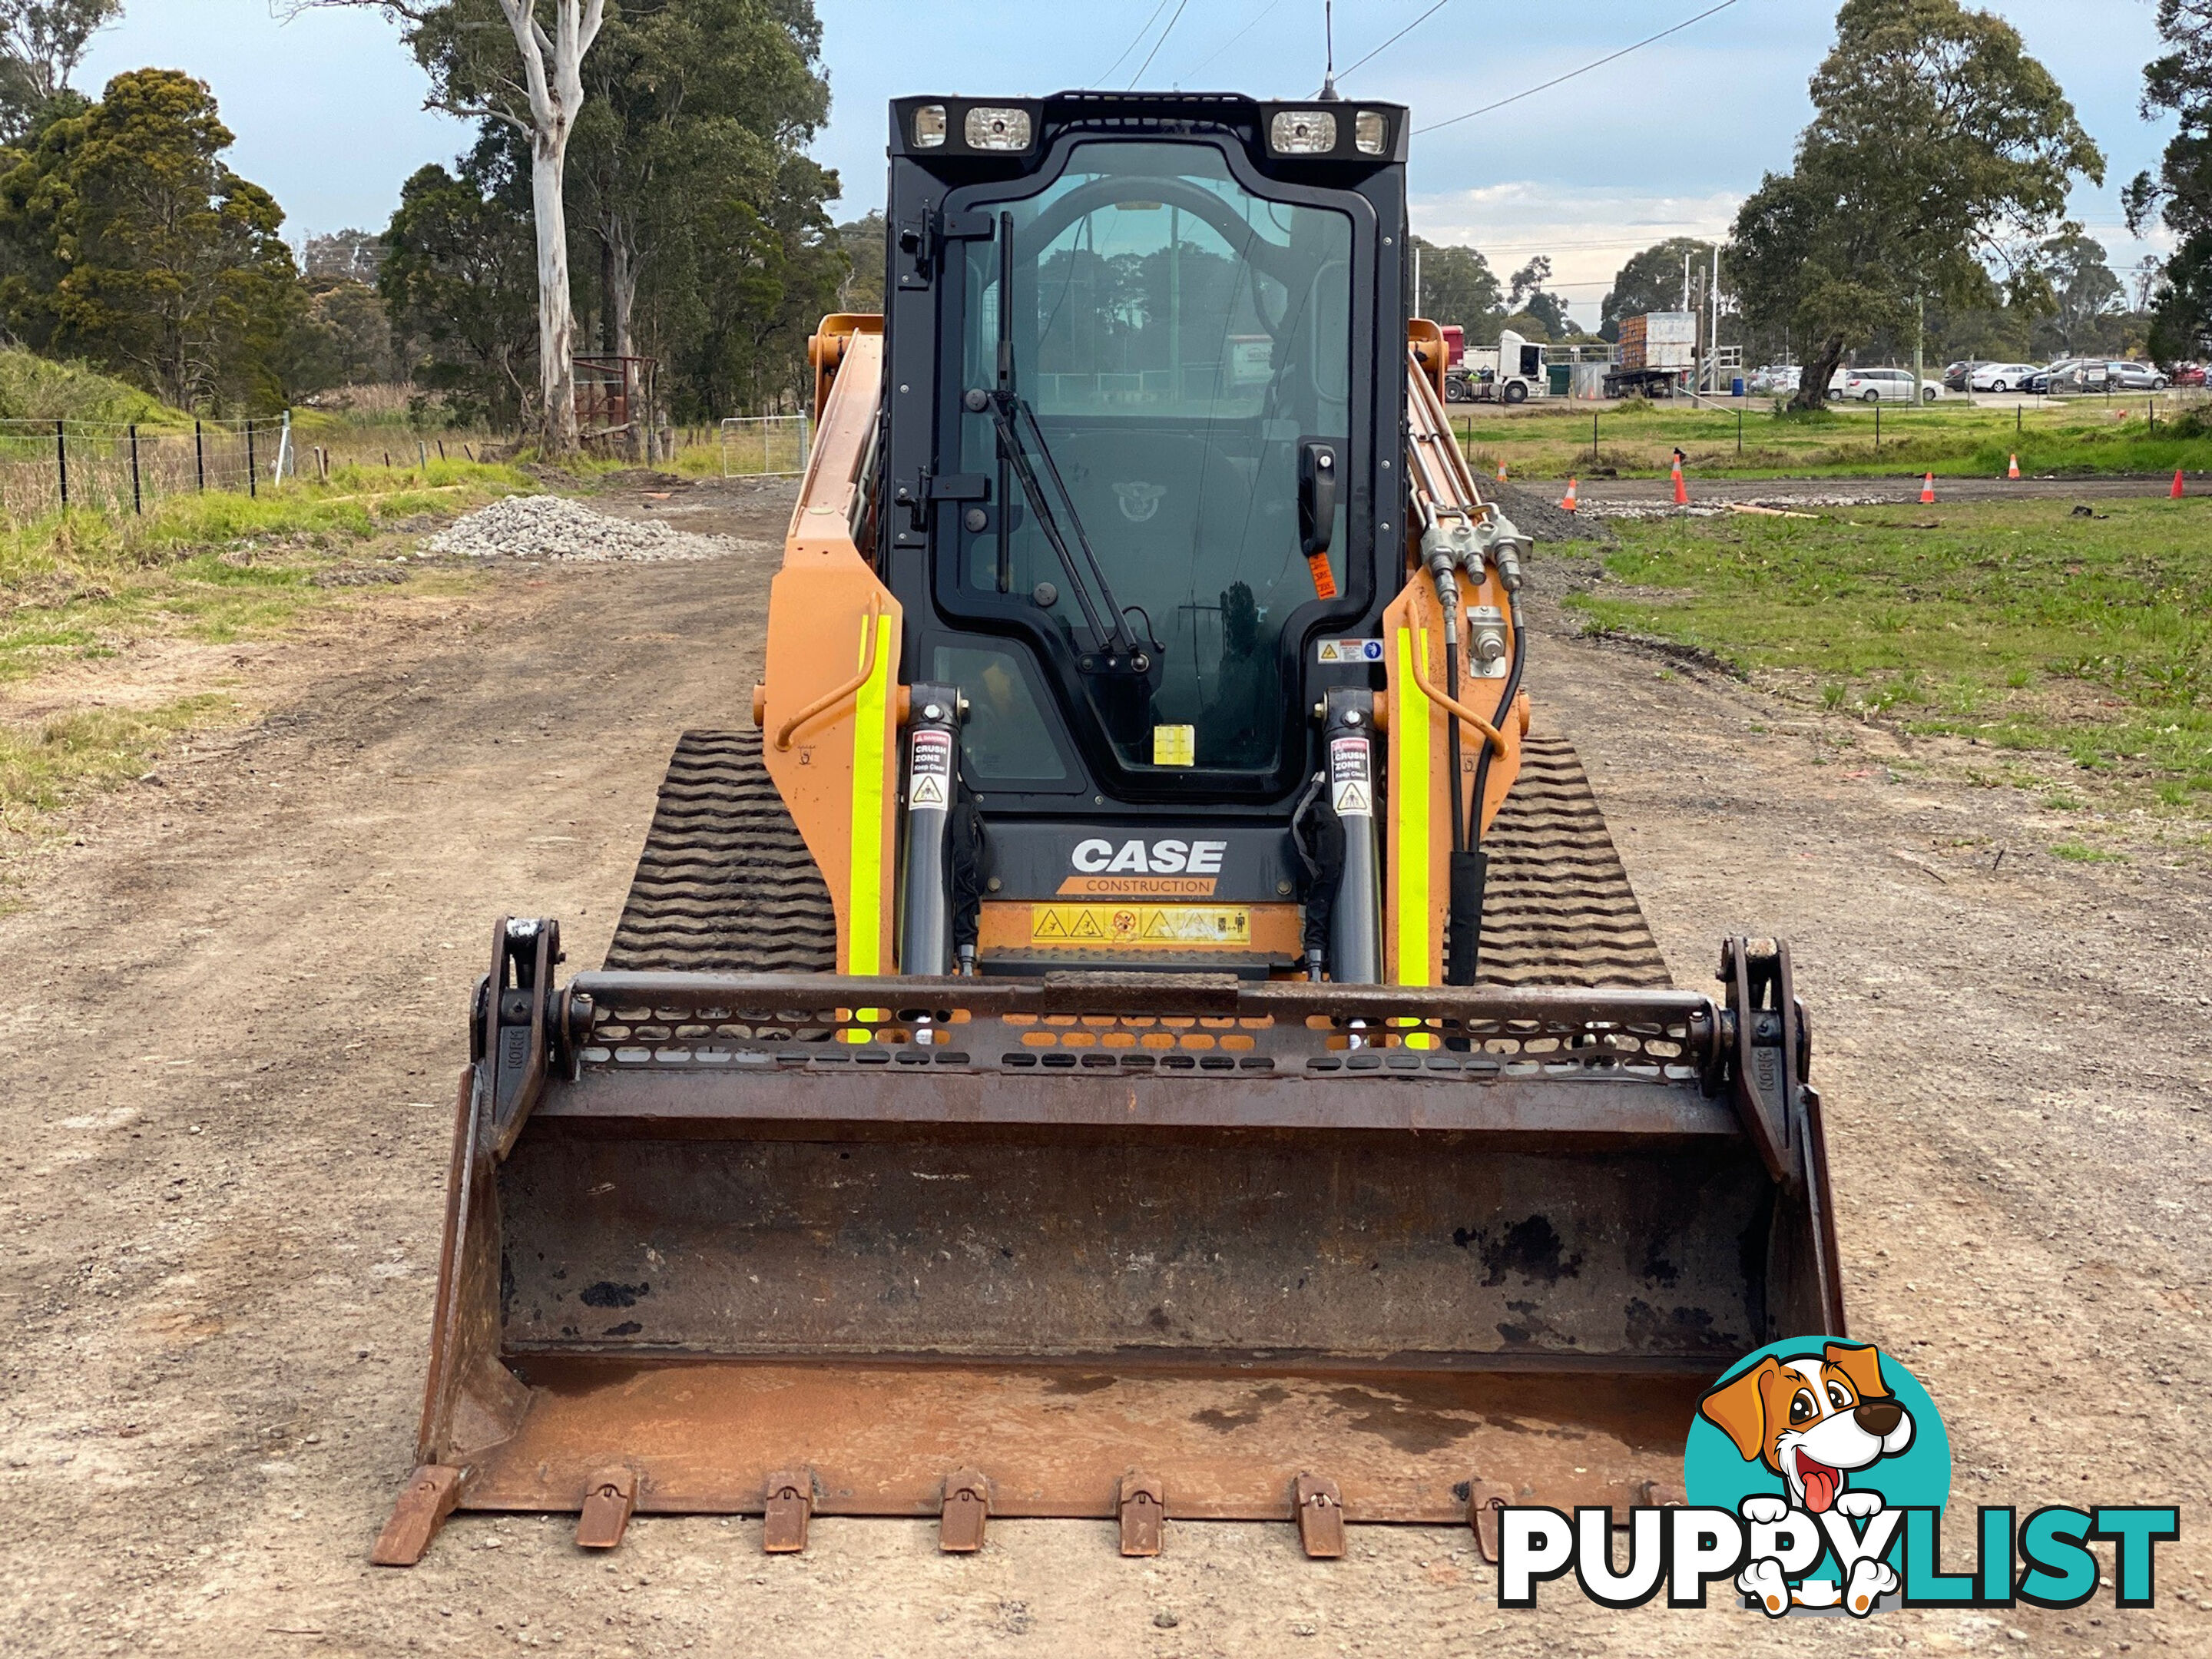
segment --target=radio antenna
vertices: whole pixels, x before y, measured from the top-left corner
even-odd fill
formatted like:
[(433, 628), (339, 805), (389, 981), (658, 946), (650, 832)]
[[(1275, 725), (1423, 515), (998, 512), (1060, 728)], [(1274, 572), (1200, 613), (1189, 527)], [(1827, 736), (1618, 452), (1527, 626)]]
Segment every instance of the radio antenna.
[(1325, 69), (1324, 84), (1319, 96), (1322, 100), (1334, 101), (1339, 99), (1334, 79), (1333, 21), (1333, 0), (1324, 0)]

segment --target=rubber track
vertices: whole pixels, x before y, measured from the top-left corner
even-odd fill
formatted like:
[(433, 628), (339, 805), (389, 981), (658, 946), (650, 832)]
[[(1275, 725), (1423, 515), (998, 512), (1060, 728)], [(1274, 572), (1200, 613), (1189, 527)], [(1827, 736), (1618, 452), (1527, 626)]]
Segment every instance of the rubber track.
[(1481, 981), (1513, 986), (1616, 986), (1662, 988), (1672, 986), (1672, 976), (1638, 904), (1578, 756), (1566, 738), (1532, 732), (1524, 738), (1518, 775), (1485, 842), (1491, 858), (1485, 901), (1479, 975)]
[(605, 966), (616, 970), (835, 972), (836, 925), (830, 892), (763, 764), (758, 731), (689, 731), (681, 737), (659, 791), (658, 806)]
[[(621, 970), (831, 972), (835, 966), (835, 920), (829, 891), (763, 764), (759, 732), (690, 731), (680, 738), (662, 786), (653, 821), (605, 965)], [(1634, 896), (1576, 753), (1564, 738), (1533, 734), (1524, 741), (1520, 775), (1486, 842), (1492, 856), (1486, 901), (1480, 975), (1485, 981), (1510, 985), (1668, 987), (1673, 981)]]

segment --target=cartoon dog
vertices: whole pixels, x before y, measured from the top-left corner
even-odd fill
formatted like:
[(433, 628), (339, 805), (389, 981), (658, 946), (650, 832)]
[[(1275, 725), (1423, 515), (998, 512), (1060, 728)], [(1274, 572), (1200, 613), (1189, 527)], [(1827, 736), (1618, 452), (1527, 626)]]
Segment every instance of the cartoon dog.
[[(1869, 1519), (1884, 1507), (1878, 1492), (1844, 1491), (1850, 1473), (1905, 1451), (1914, 1438), (1913, 1419), (1882, 1380), (1879, 1353), (1873, 1346), (1829, 1342), (1820, 1353), (1764, 1358), (1744, 1373), (1709, 1392), (1700, 1402), (1700, 1414), (1728, 1435), (1744, 1460), (1761, 1462), (1783, 1480), (1786, 1498), (1753, 1495), (1742, 1505), (1746, 1520), (1778, 1523), (1793, 1506), (1815, 1516), (1832, 1509), (1854, 1520)], [(1863, 1617), (1881, 1595), (1898, 1588), (1894, 1571), (1876, 1559), (1863, 1559), (1855, 1563), (1842, 1592), (1824, 1580), (1803, 1584), (1793, 1594), (1773, 1559), (1753, 1561), (1738, 1578), (1739, 1588), (1759, 1599), (1770, 1615), (1779, 1616), (1791, 1606), (1837, 1606)]]
[(1850, 1472), (1904, 1452), (1913, 1441), (1913, 1419), (1883, 1382), (1878, 1352), (1873, 1346), (1829, 1342), (1820, 1354), (1764, 1358), (1748, 1370), (1708, 1393), (1700, 1402), (1699, 1413), (1728, 1435), (1743, 1458), (1763, 1462), (1783, 1479), (1791, 1504), (1817, 1516), (1831, 1507)]

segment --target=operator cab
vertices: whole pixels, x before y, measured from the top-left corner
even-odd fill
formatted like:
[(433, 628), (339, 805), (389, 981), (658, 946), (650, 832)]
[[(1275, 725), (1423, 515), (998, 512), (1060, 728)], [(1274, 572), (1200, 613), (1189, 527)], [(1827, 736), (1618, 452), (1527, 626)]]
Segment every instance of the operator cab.
[[(1299, 886), (1298, 860), (1285, 834), (1321, 752), (1311, 707), (1330, 684), (1382, 685), (1379, 671), (1322, 642), (1373, 636), (1399, 583), (1404, 381), (1404, 109), (1381, 104), (1276, 105), (1228, 95), (1068, 93), (1031, 101), (912, 97), (892, 105), (884, 474), (892, 509), (880, 519), (878, 567), (906, 609), (910, 679), (960, 691), (963, 780), (988, 824), (1000, 893), (1008, 901), (1060, 896), (1099, 846), (1226, 844), (1207, 898), (1279, 904)], [(1173, 852), (1089, 893), (1133, 897)], [(1238, 967), (1288, 966), (1285, 951), (1254, 950)], [(1058, 957), (1015, 951), (1023, 972)]]

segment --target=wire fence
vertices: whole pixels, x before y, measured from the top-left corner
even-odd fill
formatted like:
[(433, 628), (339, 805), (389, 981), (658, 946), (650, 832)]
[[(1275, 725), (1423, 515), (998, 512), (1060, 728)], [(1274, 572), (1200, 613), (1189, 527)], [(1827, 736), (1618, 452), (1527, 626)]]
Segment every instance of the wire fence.
[(254, 495), (297, 473), (289, 422), (281, 420), (197, 421), (190, 429), (73, 421), (0, 421), (0, 518), (21, 526), (64, 507), (119, 514), (141, 514), (168, 496), (217, 490)]
[(804, 414), (725, 418), (719, 426), (723, 476), (783, 477), (803, 473), (806, 467), (811, 447), (811, 419)]

